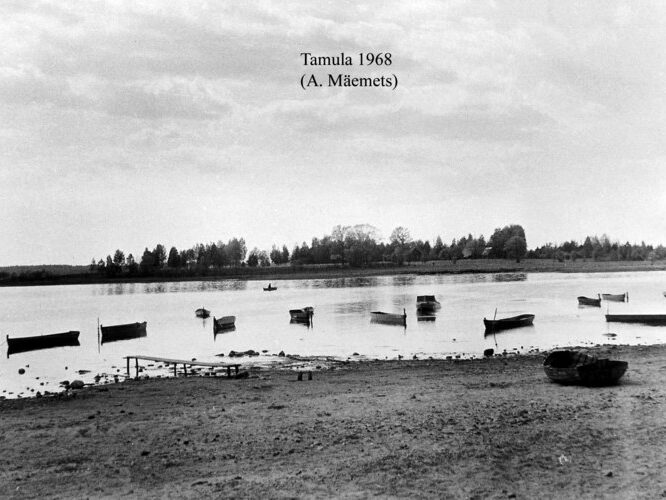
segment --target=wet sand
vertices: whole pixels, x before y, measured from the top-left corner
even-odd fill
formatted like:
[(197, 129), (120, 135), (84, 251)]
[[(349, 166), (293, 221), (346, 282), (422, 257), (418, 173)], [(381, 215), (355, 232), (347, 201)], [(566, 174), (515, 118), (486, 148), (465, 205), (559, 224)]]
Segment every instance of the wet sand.
[(601, 388), (560, 386), (547, 380), (542, 368), (543, 355), (507, 356), (481, 360), (356, 362), (313, 373), (313, 380), (298, 381), (295, 372), (276, 369), (251, 371), (249, 378), (237, 380), (203, 377), (139, 380), (82, 389), (60, 397), (0, 401), (1, 435), (0, 497), (7, 498), (303, 498), (407, 498), (658, 498), (666, 495), (666, 386), (666, 346), (593, 348), (595, 353), (629, 361), (629, 369), (618, 386)]

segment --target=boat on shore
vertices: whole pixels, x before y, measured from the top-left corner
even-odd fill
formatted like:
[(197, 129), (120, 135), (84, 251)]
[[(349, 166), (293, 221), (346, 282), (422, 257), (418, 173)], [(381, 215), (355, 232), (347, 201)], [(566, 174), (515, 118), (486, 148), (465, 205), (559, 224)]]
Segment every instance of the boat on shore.
[(653, 325), (666, 325), (666, 314), (606, 314), (606, 321), (609, 322), (634, 323)]
[(230, 316), (226, 316), (218, 318), (213, 317), (213, 327), (214, 333), (218, 333), (224, 331), (230, 331), (235, 329), (235, 323), (236, 317), (232, 315), (228, 315)]
[(263, 290), (266, 291), (274, 291), (278, 289), (278, 287), (273, 287), (271, 283), (269, 283), (268, 287), (264, 287)]
[(441, 308), (441, 305), (439, 301), (437, 301), (434, 295), (424, 295), (420, 296), (417, 296), (416, 306), (417, 308), (417, 312), (424, 314), (432, 313)]
[(578, 372), (581, 384), (587, 386), (602, 386), (615, 385), (624, 374), (628, 367), (628, 362), (624, 361), (604, 359), (599, 359), (590, 363), (582, 365), (578, 367)]
[(579, 305), (590, 306), (600, 307), (601, 305), (601, 300), (602, 300), (600, 295), (598, 295), (598, 298), (591, 298), (583, 296), (581, 296), (577, 297), (577, 298)]
[(546, 375), (553, 381), (564, 385), (577, 384), (588, 386), (604, 386), (617, 384), (628, 368), (628, 362), (597, 358), (580, 351), (568, 350), (552, 351), (545, 359), (543, 365)]
[(195, 314), (197, 317), (204, 318), (208, 318), (210, 315), (210, 311), (202, 307), (202, 308), (197, 309), (195, 310)]
[(377, 323), (398, 325), (406, 327), (406, 310), (403, 309), (403, 314), (397, 314), (378, 311), (371, 312), (371, 322)]
[(146, 331), (147, 322), (138, 322), (126, 324), (104, 326), (100, 325), (101, 337), (101, 343), (104, 344), (104, 343), (139, 338), (147, 336), (147, 329)]
[(80, 333), (79, 331), (69, 331), (67, 332), (25, 337), (19, 337), (11, 338), (7, 334), (7, 347), (8, 345), (7, 355), (37, 350), (66, 346), (80, 346), (78, 338)]
[(289, 310), (291, 321), (296, 323), (311, 324), (314, 312), (314, 307), (308, 306), (300, 309), (293, 309)]
[(489, 320), (484, 317), (483, 321), (486, 329), (486, 333), (491, 333), (503, 330), (516, 328), (533, 325), (535, 314), (522, 314), (516, 316), (498, 319)]
[(623, 302), (628, 302), (629, 300), (628, 292), (626, 292), (622, 294), (601, 294), (601, 296), (604, 300), (608, 301)]

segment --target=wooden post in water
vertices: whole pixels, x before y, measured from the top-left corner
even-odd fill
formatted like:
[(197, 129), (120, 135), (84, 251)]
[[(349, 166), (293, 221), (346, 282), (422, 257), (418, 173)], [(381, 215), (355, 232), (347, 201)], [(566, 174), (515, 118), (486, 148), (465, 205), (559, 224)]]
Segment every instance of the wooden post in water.
[(130, 376), (130, 357), (128, 356), (126, 360), (127, 362), (127, 377), (129, 380)]
[(135, 378), (138, 379), (139, 370), (138, 359), (138, 358), (139, 357), (135, 358), (135, 374), (136, 372)]

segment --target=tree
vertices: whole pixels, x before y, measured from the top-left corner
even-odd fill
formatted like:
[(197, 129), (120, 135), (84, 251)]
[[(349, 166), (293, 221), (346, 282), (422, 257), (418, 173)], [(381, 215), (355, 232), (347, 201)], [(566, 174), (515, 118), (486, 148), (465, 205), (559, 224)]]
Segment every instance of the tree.
[(140, 267), (143, 273), (149, 274), (152, 270), (155, 265), (155, 259), (153, 253), (146, 248), (145, 249), (140, 262)]
[(257, 247), (256, 247), (251, 250), (247, 259), (247, 265), (250, 267), (257, 267), (257, 266), (259, 262), (258, 254), (259, 256), (259, 251)]
[(133, 275), (137, 273), (139, 267), (135, 261), (135, 260), (132, 254), (130, 253), (126, 259), (126, 263), (128, 267), (128, 271), (130, 275)]
[(521, 261), (520, 260), (525, 254), (527, 250), (527, 245), (525, 239), (519, 236), (512, 236), (505, 244), (503, 251), (508, 258), (515, 259), (517, 263)]
[(166, 260), (166, 252), (165, 247), (161, 244), (157, 244), (155, 248), (152, 253), (154, 261), (153, 264), (155, 267), (160, 268), (164, 267)]
[(172, 246), (169, 252), (167, 262), (167, 267), (172, 268), (176, 268), (180, 266), (180, 257), (178, 251), (175, 247)]
[(280, 250), (278, 249), (276, 245), (273, 245), (270, 254), (270, 258), (273, 263), (273, 264), (278, 265), (282, 263), (283, 263), (282, 258), (282, 254)]
[(121, 266), (125, 265), (125, 257), (124, 252), (123, 252), (119, 249), (117, 249), (114, 254), (113, 259), (113, 263), (117, 266), (121, 267)]
[(496, 228), (489, 241), (490, 247), (491, 245), (490, 256), (496, 258), (507, 258), (506, 252), (504, 249), (507, 243), (511, 237), (516, 236), (521, 238), (526, 241), (525, 230), (519, 225), (512, 225), (501, 228)]
[(247, 249), (244, 238), (236, 239), (238, 238), (232, 238), (228, 243), (225, 248), (228, 260), (233, 266), (239, 266), (245, 259), (247, 253)]

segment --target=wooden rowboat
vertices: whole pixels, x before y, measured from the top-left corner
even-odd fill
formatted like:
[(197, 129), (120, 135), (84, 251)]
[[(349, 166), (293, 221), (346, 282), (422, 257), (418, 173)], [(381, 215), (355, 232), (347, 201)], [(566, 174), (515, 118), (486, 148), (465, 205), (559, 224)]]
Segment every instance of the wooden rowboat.
[(204, 318), (208, 318), (210, 315), (210, 311), (204, 308), (200, 308), (195, 310), (195, 314), (197, 317)]
[(486, 330), (486, 333), (490, 333), (502, 330), (517, 328), (532, 325), (535, 317), (533, 314), (521, 314), (521, 315), (499, 319), (489, 320), (485, 318), (483, 319)]
[(603, 300), (621, 302), (628, 302), (629, 300), (628, 296), (628, 292), (626, 292), (622, 294), (601, 294)]
[(417, 302), (416, 306), (418, 311), (416, 312), (425, 314), (434, 312), (440, 308), (441, 306), (440, 302), (436, 300), (435, 295), (424, 295), (422, 296), (417, 296)]
[(666, 314), (606, 314), (606, 321), (609, 322), (636, 323), (651, 325), (666, 325)]
[(371, 322), (377, 323), (398, 325), (406, 327), (406, 312), (403, 308), (403, 314), (397, 314), (377, 311), (371, 312)]
[(147, 335), (146, 327), (148, 322), (137, 322), (128, 324), (124, 324), (107, 326), (100, 326), (101, 336), (101, 343), (103, 344), (109, 342), (134, 339), (148, 336)]
[(626, 371), (628, 367), (628, 363), (624, 361), (619, 361), (597, 358), (579, 351), (563, 350), (565, 351), (554, 351), (547, 356), (543, 364), (546, 375), (552, 380), (561, 384), (578, 384), (588, 386), (603, 386), (616, 384)]
[(65, 346), (79, 346), (79, 331), (69, 331), (67, 332), (27, 337), (20, 337), (10, 338), (7, 334), (7, 344), (8, 348), (7, 355), (23, 352)]
[(600, 307), (601, 305), (601, 298), (599, 295), (596, 299), (583, 296), (582, 296), (577, 297), (577, 298), (579, 305), (590, 306)]
[(628, 367), (628, 363), (624, 361), (620, 361), (605, 359), (600, 359), (590, 363), (578, 367), (578, 372), (580, 379), (582, 385), (591, 386), (605, 386), (617, 384), (619, 380), (624, 374)]
[(306, 324), (311, 324), (314, 311), (314, 307), (308, 306), (300, 309), (293, 309), (289, 310), (291, 321), (294, 322)]
[(550, 379), (558, 383), (565, 384), (575, 384), (580, 383), (581, 379), (578, 371), (578, 367), (596, 361), (596, 358), (579, 351), (565, 350), (551, 352), (545, 359), (543, 363), (543, 367), (546, 374)]
[(218, 333), (224, 331), (230, 331), (235, 329), (235, 321), (236, 317), (232, 315), (228, 316), (217, 318), (213, 317), (213, 325), (214, 333)]

